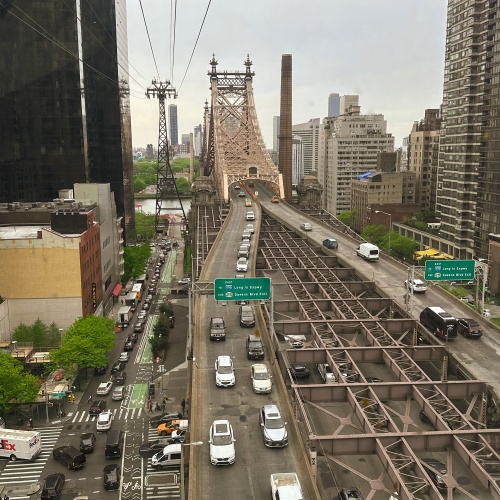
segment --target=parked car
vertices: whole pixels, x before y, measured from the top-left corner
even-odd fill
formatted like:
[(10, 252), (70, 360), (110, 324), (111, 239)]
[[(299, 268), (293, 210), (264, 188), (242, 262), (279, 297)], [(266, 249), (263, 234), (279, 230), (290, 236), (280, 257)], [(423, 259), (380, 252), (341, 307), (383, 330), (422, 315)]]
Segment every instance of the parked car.
[(457, 331), (461, 334), (466, 337), (476, 338), (480, 338), (483, 334), (483, 330), (480, 324), (475, 320), (471, 318), (457, 318)]
[(139, 455), (146, 457), (151, 457), (156, 453), (164, 449), (167, 445), (171, 444), (171, 438), (161, 438), (153, 441), (143, 443), (139, 448)]
[(173, 420), (180, 419), (182, 418), (182, 414), (178, 412), (167, 412), (169, 413), (164, 413), (161, 415), (155, 416), (150, 419), (150, 426), (153, 427), (157, 427), (162, 423), (167, 423)]
[(209, 441), (210, 447), (210, 458), (212, 465), (230, 465), (235, 463), (235, 448), (234, 444), (235, 440), (232, 427), (228, 420), (215, 420), (210, 427)]
[(310, 231), (312, 230), (312, 226), (311, 224), (307, 222), (304, 222), (300, 224), (300, 228), (305, 231)]
[(103, 471), (103, 475), (104, 485), (105, 490), (115, 490), (119, 489), (120, 485), (121, 477), (121, 467), (117, 464), (111, 464), (104, 467)]
[(191, 278), (187, 277), (185, 277), (178, 281), (178, 286), (187, 285), (191, 283)]
[(127, 341), (133, 342), (134, 344), (138, 341), (138, 337), (137, 333), (132, 333), (127, 336)]
[(96, 437), (94, 433), (83, 433), (80, 438), (80, 444), (79, 448), (82, 453), (91, 453), (93, 452), (95, 447)]
[(64, 474), (58, 473), (48, 475), (44, 480), (42, 488), (40, 495), (40, 499), (46, 500), (44, 499), (59, 500), (60, 496), (65, 483), (65, 478)]
[(99, 384), (97, 391), (97, 395), (108, 395), (111, 390), (112, 386), (113, 385), (111, 381), (107, 381), (109, 382), (106, 382)]
[(106, 373), (109, 366), (109, 365), (107, 362), (106, 364), (100, 367), (95, 368), (94, 370), (94, 374), (97, 375), (102, 375)]
[(292, 376), (293, 377), (297, 379), (302, 378), (308, 378), (310, 374), (310, 371), (308, 367), (304, 365), (298, 364), (292, 364), (290, 368), (290, 372)]
[(105, 411), (100, 414), (97, 420), (96, 425), (96, 430), (100, 432), (106, 432), (110, 430), (112, 425), (113, 419), (113, 414), (109, 411)]
[(261, 429), (263, 433), (265, 447), (284, 447), (288, 445), (288, 436), (286, 428), (287, 423), (283, 419), (277, 405), (269, 404), (262, 407), (259, 413), (259, 418)]
[(272, 389), (271, 376), (268, 369), (267, 365), (260, 363), (262, 364), (253, 364), (251, 368), (251, 377), (252, 381), (253, 391), (258, 394), (266, 394), (270, 393)]
[(133, 332), (134, 331), (136, 333), (141, 333), (143, 332), (145, 323), (143, 321), (139, 321), (135, 324)]
[(107, 403), (105, 400), (97, 400), (92, 403), (92, 404), (89, 410), (89, 414), (92, 415), (97, 415), (99, 414), (106, 409)]

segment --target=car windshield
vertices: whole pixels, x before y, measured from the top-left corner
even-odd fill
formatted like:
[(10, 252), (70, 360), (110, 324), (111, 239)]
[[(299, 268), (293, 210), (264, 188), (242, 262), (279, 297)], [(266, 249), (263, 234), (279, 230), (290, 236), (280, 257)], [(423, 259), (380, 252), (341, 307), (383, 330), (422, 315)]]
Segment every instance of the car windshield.
[(252, 349), (260, 349), (262, 345), (260, 342), (256, 341), (253, 341), (249, 342), (249, 348)]
[(269, 378), (269, 376), (267, 372), (258, 372), (254, 374), (254, 379), (259, 380), (268, 380)]
[(253, 317), (253, 313), (249, 311), (247, 312), (245, 312), (243, 311), (241, 315), (243, 317)]
[(231, 374), (232, 372), (233, 371), (231, 366), (227, 366), (223, 365), (225, 366), (219, 366), (218, 369), (218, 373), (221, 374)]
[(230, 435), (217, 435), (215, 436), (214, 436), (212, 441), (213, 445), (218, 446), (228, 445), (232, 443), (232, 440)]
[(271, 429), (278, 429), (284, 427), (284, 423), (281, 417), (277, 418), (271, 418), (266, 420), (266, 428)]

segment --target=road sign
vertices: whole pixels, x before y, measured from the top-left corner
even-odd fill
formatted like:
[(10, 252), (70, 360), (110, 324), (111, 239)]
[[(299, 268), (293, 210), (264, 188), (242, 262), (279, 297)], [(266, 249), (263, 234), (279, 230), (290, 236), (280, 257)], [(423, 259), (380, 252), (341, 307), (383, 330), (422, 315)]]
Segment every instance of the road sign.
[(228, 300), (269, 300), (271, 295), (271, 278), (219, 278), (214, 280), (214, 298), (219, 301)]
[(442, 281), (465, 280), (473, 280), (475, 273), (475, 260), (427, 260), (425, 263), (425, 279), (429, 281)]

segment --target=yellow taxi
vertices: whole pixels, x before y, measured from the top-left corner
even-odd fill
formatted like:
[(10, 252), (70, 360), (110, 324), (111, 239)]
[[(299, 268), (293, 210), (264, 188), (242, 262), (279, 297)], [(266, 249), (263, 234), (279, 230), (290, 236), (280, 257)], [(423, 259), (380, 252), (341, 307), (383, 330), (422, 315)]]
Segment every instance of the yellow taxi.
[(249, 207), (252, 206), (252, 203), (250, 199), (246, 199), (245, 203), (245, 207)]
[(275, 196), (274, 195), (271, 199), (271, 202), (274, 203), (279, 203), (280, 201), (279, 197)]

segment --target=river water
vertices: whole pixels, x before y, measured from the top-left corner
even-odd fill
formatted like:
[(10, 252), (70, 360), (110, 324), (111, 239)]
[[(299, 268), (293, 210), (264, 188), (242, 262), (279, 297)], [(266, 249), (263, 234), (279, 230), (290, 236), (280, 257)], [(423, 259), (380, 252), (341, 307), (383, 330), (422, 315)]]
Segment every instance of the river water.
[[(175, 199), (162, 200), (162, 213), (169, 214), (177, 214), (182, 216), (182, 211), (180, 208), (180, 202), (176, 197)], [(156, 212), (156, 203), (155, 199), (135, 199), (134, 202), (136, 206), (136, 210), (139, 210), (138, 206), (141, 206), (144, 213), (155, 214)], [(182, 198), (182, 203), (184, 210), (187, 215), (191, 207), (191, 198)]]

